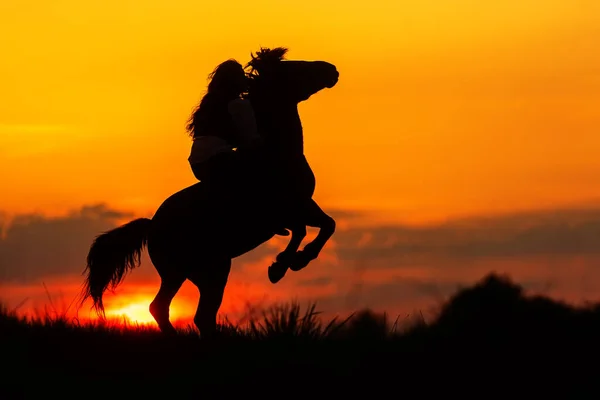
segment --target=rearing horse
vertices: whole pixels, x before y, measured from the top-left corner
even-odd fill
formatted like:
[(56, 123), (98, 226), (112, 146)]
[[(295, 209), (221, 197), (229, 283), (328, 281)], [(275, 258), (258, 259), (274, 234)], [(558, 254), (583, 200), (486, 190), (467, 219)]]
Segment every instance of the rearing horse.
[[(161, 279), (160, 289), (149, 308), (161, 331), (169, 334), (175, 331), (169, 319), (170, 303), (187, 278), (198, 287), (201, 296), (194, 321), (203, 337), (212, 335), (216, 328), (216, 319), (230, 271), (232, 259), (252, 250), (272, 238), (282, 225), (293, 231), (289, 244), (269, 268), (269, 278), (274, 284), (283, 277), (288, 269), (299, 271), (316, 258), (335, 229), (335, 221), (323, 211), (312, 199), (315, 187), (315, 177), (303, 153), (303, 133), (297, 105), (324, 88), (331, 88), (337, 83), (339, 75), (334, 65), (323, 61), (291, 61), (284, 58), (287, 48), (263, 49), (256, 53), (249, 64), (251, 80), (248, 97), (255, 110), (258, 127), (265, 139), (265, 148), (259, 163), (264, 166), (265, 176), (254, 179), (255, 186), (243, 184), (235, 191), (243, 201), (219, 203), (201, 182), (186, 188), (172, 195), (161, 204), (152, 219), (140, 218), (97, 236), (88, 253), (86, 270), (87, 274), (81, 302), (91, 296), (96, 311), (104, 315), (102, 296), (107, 288), (115, 289), (128, 272), (140, 264), (141, 251), (147, 245), (149, 256)], [(300, 251), (299, 247), (306, 234), (306, 226), (320, 228), (317, 237)]]

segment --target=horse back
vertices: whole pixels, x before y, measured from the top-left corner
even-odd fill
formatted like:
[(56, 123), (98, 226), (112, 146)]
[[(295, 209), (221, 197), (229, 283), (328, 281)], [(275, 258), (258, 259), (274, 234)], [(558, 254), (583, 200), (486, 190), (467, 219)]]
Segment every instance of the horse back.
[(253, 196), (249, 195), (242, 197), (238, 207), (217, 202), (202, 183), (197, 183), (182, 190), (172, 195), (164, 201), (155, 213), (149, 240), (153, 247), (165, 245), (171, 248), (177, 247), (181, 253), (191, 249), (195, 251), (214, 251), (227, 254), (233, 258), (253, 249), (273, 237), (279, 217), (269, 205), (264, 203), (261, 196), (257, 196), (255, 201)]

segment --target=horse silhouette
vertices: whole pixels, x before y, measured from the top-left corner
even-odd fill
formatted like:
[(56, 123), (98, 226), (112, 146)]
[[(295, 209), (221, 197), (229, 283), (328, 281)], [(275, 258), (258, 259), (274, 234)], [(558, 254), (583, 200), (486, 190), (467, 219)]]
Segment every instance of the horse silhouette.
[[(172, 334), (175, 330), (169, 319), (169, 309), (172, 300), (187, 278), (200, 290), (200, 299), (194, 321), (203, 338), (212, 336), (216, 329), (216, 317), (219, 310), (230, 271), (232, 259), (252, 250), (270, 239), (284, 227), (293, 231), (289, 243), (268, 269), (268, 276), (272, 283), (278, 282), (288, 270), (299, 271), (316, 258), (335, 230), (335, 221), (320, 208), (312, 198), (316, 183), (315, 177), (304, 155), (302, 127), (297, 105), (324, 88), (331, 88), (337, 83), (339, 74), (335, 66), (324, 61), (285, 60), (286, 48), (279, 47), (274, 49), (262, 48), (252, 56), (248, 64), (250, 81), (248, 96), (255, 111), (258, 127), (265, 140), (262, 154), (254, 159), (260, 168), (248, 168), (263, 173), (256, 179), (241, 179), (229, 197), (215, 196), (204, 183), (199, 182), (172, 195), (161, 204), (152, 219), (140, 218), (97, 236), (91, 246), (87, 257), (86, 278), (82, 294), (82, 302), (91, 296), (95, 310), (101, 315), (105, 315), (102, 297), (106, 289), (115, 289), (129, 271), (140, 265), (140, 254), (146, 245), (151, 260), (161, 279), (160, 289), (150, 306), (150, 311), (162, 332)], [(299, 247), (306, 234), (306, 226), (320, 228), (317, 237), (300, 251)]]

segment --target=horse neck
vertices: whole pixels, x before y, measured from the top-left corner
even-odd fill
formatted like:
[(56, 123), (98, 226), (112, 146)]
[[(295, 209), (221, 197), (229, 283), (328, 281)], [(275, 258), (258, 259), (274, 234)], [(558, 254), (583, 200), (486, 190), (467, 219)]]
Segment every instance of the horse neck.
[(277, 158), (286, 159), (293, 159), (302, 157), (304, 153), (303, 144), (303, 131), (298, 109), (297, 104), (280, 104), (269, 107), (269, 111), (263, 113), (264, 120), (258, 122), (267, 130), (266, 141), (267, 146)]

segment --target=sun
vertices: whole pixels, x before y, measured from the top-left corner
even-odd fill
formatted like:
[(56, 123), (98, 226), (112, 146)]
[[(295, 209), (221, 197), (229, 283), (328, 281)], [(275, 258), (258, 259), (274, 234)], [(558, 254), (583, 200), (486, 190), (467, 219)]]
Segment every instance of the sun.
[(149, 301), (137, 301), (139, 302), (130, 303), (118, 308), (111, 309), (106, 312), (107, 317), (111, 318), (120, 319), (124, 319), (128, 322), (132, 323), (147, 324), (151, 324), (156, 322), (149, 311)]

